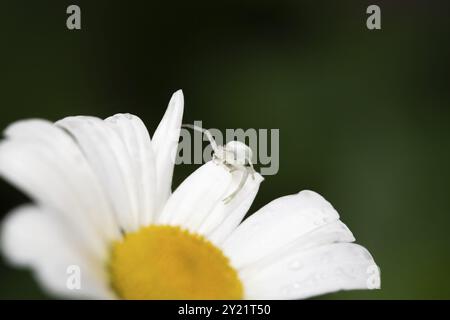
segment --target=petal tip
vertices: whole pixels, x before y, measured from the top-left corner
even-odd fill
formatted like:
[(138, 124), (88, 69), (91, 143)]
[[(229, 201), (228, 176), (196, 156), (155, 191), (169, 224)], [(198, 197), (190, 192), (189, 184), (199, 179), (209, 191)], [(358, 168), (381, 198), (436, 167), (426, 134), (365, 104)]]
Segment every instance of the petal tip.
[(184, 105), (184, 95), (182, 90), (180, 89), (179, 88), (172, 96), (169, 105), (174, 105), (174, 107), (177, 107), (182, 108)]

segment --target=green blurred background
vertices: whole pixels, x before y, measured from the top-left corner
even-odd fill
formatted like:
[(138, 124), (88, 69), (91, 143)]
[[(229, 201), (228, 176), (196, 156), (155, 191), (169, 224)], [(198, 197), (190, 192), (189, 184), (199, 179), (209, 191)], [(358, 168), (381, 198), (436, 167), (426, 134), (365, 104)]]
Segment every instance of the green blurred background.
[[(252, 209), (256, 210), (272, 199), (308, 188), (321, 193), (335, 206), (360, 243), (368, 248), (382, 269), (382, 289), (378, 291), (358, 291), (333, 294), (324, 298), (415, 299), (450, 298), (450, 169), (450, 92), (450, 24), (447, 4), (443, 1), (259, 1), (114, 2), (110, 1), (6, 1), (2, 3), (0, 17), (1, 48), (0, 53), (0, 128), (21, 118), (38, 117), (54, 120), (70, 115), (86, 114), (105, 117), (118, 112), (129, 112), (139, 115), (153, 132), (160, 120), (171, 94), (181, 87), (185, 95), (185, 124), (201, 119), (205, 127), (224, 128), (280, 128), (280, 169), (278, 175), (266, 177)], [(10, 268), (0, 259), (0, 298), (49, 298), (38, 287), (29, 272)], [(29, 199), (2, 180), (0, 186), (0, 216)], [(79, 4), (82, 12), (82, 31), (69, 31), (66, 27), (66, 9), (69, 4)], [(369, 4), (379, 4), (382, 14), (382, 31), (369, 31), (366, 27), (366, 9)], [(194, 165), (176, 166), (175, 185), (195, 169)]]

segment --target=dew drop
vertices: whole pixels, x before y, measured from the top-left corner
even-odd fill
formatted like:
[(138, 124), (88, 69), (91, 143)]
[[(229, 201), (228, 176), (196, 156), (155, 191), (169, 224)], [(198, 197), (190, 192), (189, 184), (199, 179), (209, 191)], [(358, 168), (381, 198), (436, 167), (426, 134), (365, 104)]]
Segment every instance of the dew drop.
[(316, 220), (312, 223), (316, 226), (320, 226), (323, 222), (319, 220)]
[(296, 282), (294, 284), (293, 282), (292, 288), (296, 290), (300, 289), (301, 286), (300, 283)]
[(303, 268), (303, 264), (300, 261), (296, 260), (292, 262), (289, 265), (289, 269), (294, 270), (299, 270)]

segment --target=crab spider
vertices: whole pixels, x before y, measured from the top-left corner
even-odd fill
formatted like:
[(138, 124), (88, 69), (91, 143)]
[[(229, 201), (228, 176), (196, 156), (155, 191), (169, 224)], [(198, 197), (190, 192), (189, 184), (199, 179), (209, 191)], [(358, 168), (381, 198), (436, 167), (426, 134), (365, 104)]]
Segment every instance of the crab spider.
[(201, 132), (207, 136), (213, 151), (213, 161), (218, 164), (222, 165), (229, 170), (230, 173), (238, 170), (243, 172), (241, 180), (235, 191), (234, 191), (222, 200), (227, 205), (239, 192), (244, 186), (250, 174), (253, 180), (254, 178), (255, 170), (252, 161), (252, 149), (240, 141), (230, 141), (224, 146), (217, 144), (212, 135), (207, 129), (193, 125), (187, 124), (183, 124), (182, 126)]

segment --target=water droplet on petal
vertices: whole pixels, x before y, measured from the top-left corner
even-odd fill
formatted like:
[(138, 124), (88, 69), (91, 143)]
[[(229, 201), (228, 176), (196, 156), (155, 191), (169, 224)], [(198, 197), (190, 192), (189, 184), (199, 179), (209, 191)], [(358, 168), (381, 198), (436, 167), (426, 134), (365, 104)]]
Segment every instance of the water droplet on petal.
[(296, 260), (294, 261), (289, 264), (289, 268), (292, 270), (298, 270), (302, 268), (303, 266), (303, 265), (300, 261)]
[(319, 226), (322, 224), (322, 221), (318, 220), (315, 220), (313, 223), (314, 225)]

